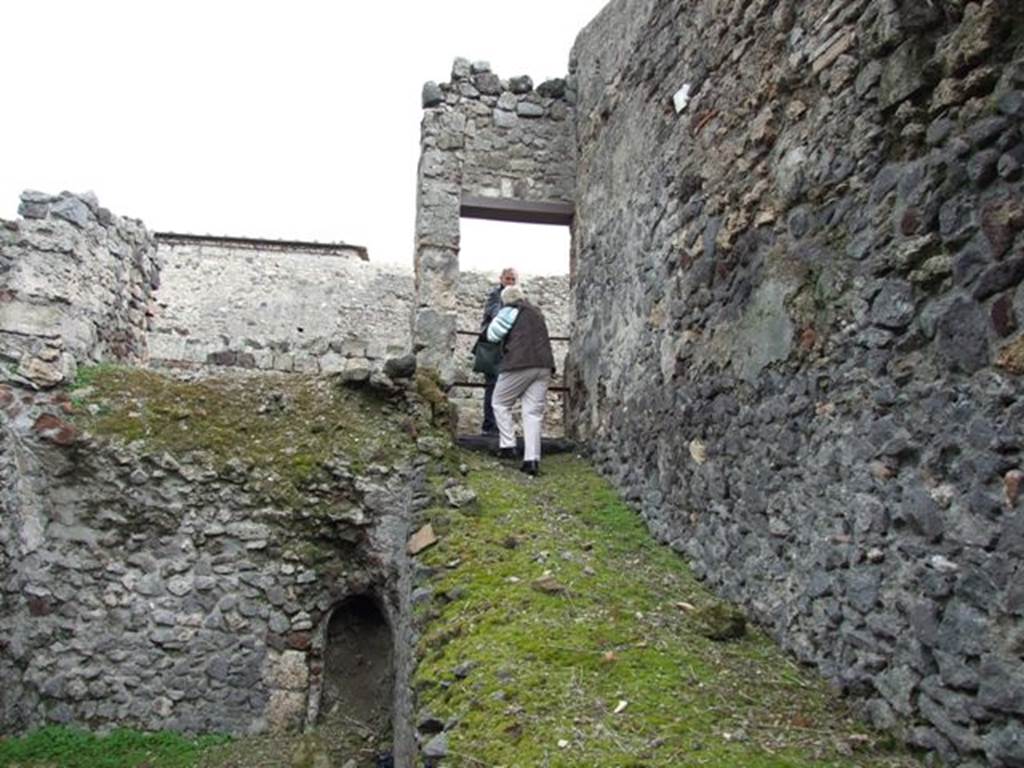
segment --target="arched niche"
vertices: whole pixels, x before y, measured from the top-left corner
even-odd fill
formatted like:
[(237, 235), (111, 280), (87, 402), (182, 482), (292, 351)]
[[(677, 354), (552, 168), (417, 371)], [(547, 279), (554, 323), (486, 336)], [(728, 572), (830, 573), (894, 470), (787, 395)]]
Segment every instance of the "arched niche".
[(377, 597), (368, 593), (348, 596), (330, 610), (324, 633), (322, 682), (321, 682), (317, 723), (329, 730), (349, 732), (356, 728), (367, 741), (383, 747), (391, 742), (395, 671), (395, 653), (392, 627)]

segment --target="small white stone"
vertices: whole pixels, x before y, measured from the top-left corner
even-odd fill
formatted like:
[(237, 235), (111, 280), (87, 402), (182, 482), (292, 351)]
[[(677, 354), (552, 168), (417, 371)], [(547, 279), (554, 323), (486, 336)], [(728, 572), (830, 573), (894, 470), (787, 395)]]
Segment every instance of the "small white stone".
[(673, 103), (677, 114), (686, 109), (690, 99), (690, 92), (691, 86), (687, 83), (682, 86), (673, 96)]
[(928, 560), (928, 564), (933, 568), (941, 573), (951, 573), (959, 570), (959, 566), (942, 555), (933, 555)]

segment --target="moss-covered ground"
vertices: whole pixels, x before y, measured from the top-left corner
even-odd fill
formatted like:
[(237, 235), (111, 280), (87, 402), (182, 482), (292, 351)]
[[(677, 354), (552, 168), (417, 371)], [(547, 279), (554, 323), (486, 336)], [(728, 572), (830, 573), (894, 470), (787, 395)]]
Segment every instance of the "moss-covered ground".
[(110, 366), (83, 369), (70, 393), (76, 425), (97, 436), (115, 438), (126, 443), (141, 442), (149, 452), (166, 452), (178, 458), (192, 457), (218, 471), (243, 469), (259, 490), (285, 502), (303, 503), (303, 488), (328, 462), (341, 456), (355, 472), (372, 463), (391, 463), (415, 451), (415, 439), (431, 426), (372, 389), (347, 387), (332, 379), (311, 376), (225, 375), (189, 381), (147, 370)]
[[(415, 683), (419, 708), (448, 724), (449, 754), (443, 765), (533, 768), (537, 766), (741, 766), (752, 768), (871, 766), (898, 768), (920, 764), (856, 720), (824, 683), (780, 652), (766, 635), (752, 630), (735, 640), (736, 617), (700, 585), (678, 555), (653, 541), (638, 518), (582, 459), (569, 456), (546, 457), (538, 479), (520, 474), (513, 465), (445, 448), (448, 475), (461, 463), (479, 502), (459, 511), (440, 503), (426, 512), (441, 540), (418, 557), (433, 568), (432, 598), (416, 606), (422, 632)], [(85, 370), (71, 393), (75, 424), (95, 435), (131, 442), (230, 472), (239, 465), (267, 494), (296, 502), (324, 464), (343, 456), (351, 469), (412, 455), (417, 437), (442, 435), (414, 405), (313, 377), (232, 376), (187, 382), (146, 371), (104, 367)], [(174, 736), (120, 732), (103, 740), (61, 729), (47, 729), (25, 738), (0, 741), (0, 766), (189, 766), (246, 768), (343, 764), (330, 746), (358, 734), (314, 733), (193, 742)], [(443, 397), (434, 403), (429, 380), (419, 386), (422, 410), (444, 412)], [(357, 756), (359, 765), (375, 763), (368, 753)], [(444, 477), (432, 479), (440, 500)]]
[(544, 460), (544, 474), (534, 480), (489, 458), (469, 457), (468, 484), (479, 494), (479, 508), (467, 514), (439, 508), (432, 512), (442, 540), (420, 557), (436, 569), (433, 602), (422, 608), (424, 625), (416, 683), (420, 705), (440, 721), (457, 723), (449, 732), (450, 764), (460, 766), (721, 766), (755, 768), (918, 765), (912, 757), (891, 749), (887, 739), (858, 722), (821, 680), (789, 659), (761, 632), (751, 631), (736, 641), (712, 641), (706, 621), (716, 603), (677, 554), (653, 541), (638, 518), (581, 459), (559, 455)]
[(164, 733), (148, 734), (121, 728), (101, 737), (81, 730), (58, 727), (41, 728), (26, 737), (15, 739), (0, 738), (0, 766), (7, 768), (134, 768), (141, 766), (152, 768), (186, 768), (193, 765), (201, 754), (225, 742), (225, 737), (207, 736), (191, 739), (176, 734)]

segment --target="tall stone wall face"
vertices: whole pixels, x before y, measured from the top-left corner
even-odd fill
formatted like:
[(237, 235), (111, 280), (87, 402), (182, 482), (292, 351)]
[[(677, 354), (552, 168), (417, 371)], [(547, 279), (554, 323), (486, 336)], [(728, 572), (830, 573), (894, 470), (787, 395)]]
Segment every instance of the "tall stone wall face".
[(57, 196), (27, 191), (22, 195), (18, 221), (0, 221), (0, 361), (4, 366), (3, 378), (40, 387), (53, 386), (74, 376), (76, 364), (109, 360), (137, 363), (145, 358), (147, 317), (151, 292), (159, 283), (160, 265), (153, 238), (140, 222), (116, 216), (100, 206), (94, 196), (63, 193)]
[(329, 516), (276, 505), (254, 490), (261, 480), (241, 461), (217, 471), (206, 461), (91, 439), (66, 422), (67, 394), (45, 395), (0, 386), (0, 477), (5, 481), (0, 494), (0, 679), (0, 725), (6, 733), (58, 722), (93, 727), (112, 724), (142, 728), (239, 734), (297, 728), (316, 719), (324, 666), (325, 632), (331, 608), (350, 595), (371, 594), (380, 600), (394, 630), (399, 655), (395, 710), (405, 716), (410, 640), (401, 634), (407, 621), (404, 545), (410, 518), (421, 502), (422, 464), (374, 465), (358, 471), (341, 459), (332, 462), (330, 479), (312, 488), (305, 509), (328, 497), (333, 508)]
[(416, 312), (413, 321), (414, 346), (422, 364), (436, 369), (445, 381), (454, 381), (457, 320), (457, 295), (460, 210), (464, 196), (513, 199), (534, 202), (571, 202), (575, 177), (575, 148), (571, 116), (576, 95), (571, 82), (553, 79), (534, 88), (529, 76), (501, 79), (487, 64), (455, 59), (450, 83), (426, 83), (423, 90), (424, 115), (421, 128), (421, 154), (418, 173), (416, 236)]
[[(691, 557), (699, 573), (750, 610), (783, 644), (861, 701), (878, 726), (904, 725), (907, 739), (954, 762), (1024, 766), (1024, 509), (1021, 494), (1024, 411), (1024, 188), (1020, 179), (1024, 153), (1024, 20), (1016, 3), (772, 2), (621, 0), (612, 4), (580, 35), (576, 44), (578, 175), (576, 206), (572, 417), (581, 436), (591, 441), (597, 461), (642, 512), (654, 533)], [(671, 96), (689, 83), (691, 102), (677, 115)]]

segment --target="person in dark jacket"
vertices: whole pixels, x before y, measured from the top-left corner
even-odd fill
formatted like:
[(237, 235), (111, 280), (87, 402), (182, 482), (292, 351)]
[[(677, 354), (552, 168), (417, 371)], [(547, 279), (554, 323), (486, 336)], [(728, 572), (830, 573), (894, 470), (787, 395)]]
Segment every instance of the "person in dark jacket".
[(530, 475), (538, 475), (541, 452), (541, 437), (548, 385), (555, 368), (550, 338), (543, 313), (527, 301), (521, 289), (514, 285), (505, 288), (501, 293), (503, 307), (487, 328), (488, 341), (503, 343), (504, 352), (493, 396), (493, 409), (499, 432), (499, 457), (510, 458), (515, 456), (515, 435), (511, 410), (516, 399), (522, 398), (522, 418), (524, 437), (524, 452), (521, 470)]
[[(498, 284), (488, 294), (485, 305), (481, 326), (481, 331), (485, 332), (492, 321), (502, 308), (501, 297), (501, 290), (510, 285), (516, 285), (518, 281), (518, 273), (514, 268), (508, 267), (501, 271)], [(494, 435), (499, 433), (495, 420), (492, 403), (493, 394), (497, 379), (496, 375), (485, 374), (484, 409), (484, 415), (480, 433), (487, 435)]]

